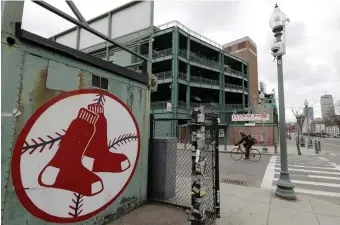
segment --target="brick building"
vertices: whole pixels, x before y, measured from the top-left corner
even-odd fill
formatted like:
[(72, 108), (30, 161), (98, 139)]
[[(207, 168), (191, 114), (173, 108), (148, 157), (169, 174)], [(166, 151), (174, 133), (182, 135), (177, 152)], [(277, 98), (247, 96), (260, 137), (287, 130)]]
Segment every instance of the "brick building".
[(258, 92), (258, 72), (257, 51), (257, 47), (255, 43), (247, 36), (242, 38), (223, 45), (223, 49), (227, 52), (241, 58), (246, 61), (248, 62), (248, 68), (250, 76), (249, 77), (249, 97), (250, 105), (253, 105), (254, 97), (257, 98)]

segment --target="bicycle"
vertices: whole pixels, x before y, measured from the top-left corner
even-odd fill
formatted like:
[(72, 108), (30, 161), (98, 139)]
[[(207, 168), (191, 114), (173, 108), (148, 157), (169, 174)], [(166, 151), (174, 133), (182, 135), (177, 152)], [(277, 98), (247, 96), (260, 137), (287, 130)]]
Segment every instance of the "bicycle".
[[(235, 148), (231, 150), (230, 154), (232, 159), (236, 161), (239, 161), (246, 152), (242, 149), (240, 145), (239, 144), (238, 148)], [(261, 158), (261, 154), (257, 149), (251, 148), (249, 154), (249, 159), (254, 162), (256, 162), (260, 160)]]

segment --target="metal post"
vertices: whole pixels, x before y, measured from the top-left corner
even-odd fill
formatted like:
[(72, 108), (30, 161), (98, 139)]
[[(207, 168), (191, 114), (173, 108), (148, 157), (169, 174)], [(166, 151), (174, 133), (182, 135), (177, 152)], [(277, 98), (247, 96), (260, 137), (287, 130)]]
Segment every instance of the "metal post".
[[(205, 120), (202, 107), (201, 106), (196, 118), (194, 118), (195, 122), (196, 134), (195, 140), (193, 140), (193, 144), (195, 147), (192, 151), (192, 174), (191, 197), (191, 209), (189, 215), (188, 220), (191, 221), (191, 225), (203, 225), (205, 218), (205, 214), (204, 203), (203, 205), (205, 193), (204, 186), (204, 178), (202, 168), (201, 164), (205, 164), (205, 160), (202, 156), (202, 151), (206, 148), (205, 143)], [(199, 128), (197, 129), (197, 125)]]
[(322, 142), (318, 141), (318, 151), (321, 151), (321, 143)]
[[(287, 145), (285, 127), (285, 105), (284, 90), (283, 75), (282, 56), (278, 56), (277, 59), (278, 86), (279, 104), (279, 110), (280, 132), (280, 160), (281, 166), (280, 177), (276, 184), (277, 186), (275, 194), (281, 198), (293, 200), (297, 198), (294, 189), (295, 185), (291, 182), (288, 170), (287, 149)], [(281, 40), (282, 33), (280, 32), (275, 34), (278, 41), (282, 41)]]
[(275, 154), (279, 153), (277, 151), (277, 144), (278, 143), (274, 142), (274, 154)]
[(317, 140), (315, 140), (315, 154), (319, 154), (318, 147)]
[(309, 119), (309, 109), (308, 105), (306, 105), (306, 109), (307, 123), (308, 140), (308, 148), (313, 148), (312, 139), (311, 141), (310, 134)]
[(264, 100), (263, 98), (262, 107), (262, 128), (263, 142), (262, 153), (268, 153), (268, 150), (265, 144), (265, 138), (264, 123), (264, 115), (265, 111), (264, 104)]
[(217, 114), (216, 117), (213, 118), (213, 129), (215, 145), (215, 185), (215, 191), (214, 195), (215, 199), (215, 213), (217, 218), (220, 218), (220, 189), (219, 170), (219, 138), (218, 119)]

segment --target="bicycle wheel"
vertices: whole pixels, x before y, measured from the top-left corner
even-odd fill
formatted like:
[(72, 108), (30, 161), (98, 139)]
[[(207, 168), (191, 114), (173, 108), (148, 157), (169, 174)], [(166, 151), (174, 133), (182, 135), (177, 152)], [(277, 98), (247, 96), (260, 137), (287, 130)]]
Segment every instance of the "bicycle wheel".
[(243, 154), (244, 154), (242, 150), (238, 148), (235, 148), (231, 150), (230, 155), (233, 160), (238, 161), (242, 158)]
[(252, 161), (256, 162), (260, 160), (261, 158), (261, 153), (256, 149), (250, 149), (249, 159)]

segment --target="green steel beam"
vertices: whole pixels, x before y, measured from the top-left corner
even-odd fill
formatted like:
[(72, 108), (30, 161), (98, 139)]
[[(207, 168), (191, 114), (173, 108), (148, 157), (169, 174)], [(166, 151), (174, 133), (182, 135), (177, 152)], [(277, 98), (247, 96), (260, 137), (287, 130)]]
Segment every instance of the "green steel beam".
[(112, 44), (117, 46), (126, 51), (134, 55), (147, 61), (149, 60), (149, 59), (143, 56), (116, 42), (111, 39), (107, 36), (99, 32), (93, 28), (88, 25), (87, 23), (81, 22), (65, 13), (53, 6), (44, 1), (41, 1), (33, 0), (31, 1), (42, 7), (59, 16), (72, 23), (89, 32), (99, 37)]
[(244, 67), (243, 63), (241, 63), (241, 67), (242, 79), (242, 92), (243, 90), (242, 95), (242, 103), (244, 109), (245, 107), (245, 95), (244, 80), (243, 76), (244, 72)]
[(186, 108), (189, 109), (190, 109), (190, 98), (191, 94), (190, 79), (191, 74), (189, 73), (191, 73), (190, 62), (190, 58), (189, 54), (191, 49), (190, 44), (190, 35), (188, 35), (187, 38), (187, 61), (188, 59), (187, 66), (187, 74), (186, 72), (188, 84), (187, 86), (186, 99)]
[(172, 75), (171, 94), (171, 100), (173, 107), (173, 113), (175, 114), (177, 113), (178, 99), (178, 87), (179, 89), (178, 82), (178, 38), (178, 31), (177, 27), (175, 27), (172, 34), (172, 51), (173, 55), (172, 62)]

